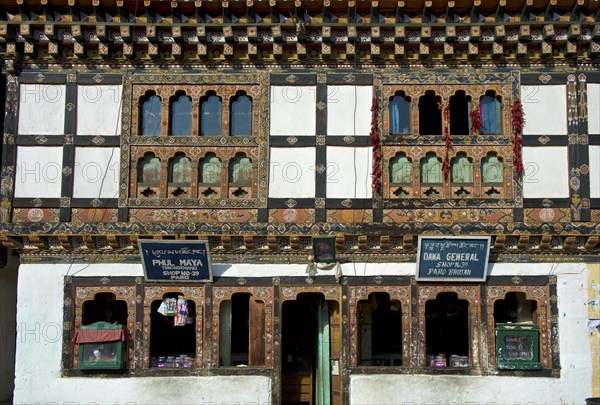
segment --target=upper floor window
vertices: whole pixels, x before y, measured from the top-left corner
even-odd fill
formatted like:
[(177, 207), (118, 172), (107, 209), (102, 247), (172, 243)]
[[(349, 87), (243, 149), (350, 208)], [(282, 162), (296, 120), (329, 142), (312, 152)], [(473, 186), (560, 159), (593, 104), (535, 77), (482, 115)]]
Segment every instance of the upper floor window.
[(482, 160), (481, 168), (482, 180), (483, 185), (486, 186), (503, 185), (503, 166), (502, 159), (498, 157), (495, 152), (489, 152)]
[(442, 135), (442, 120), (441, 97), (436, 95), (434, 91), (428, 89), (424, 95), (419, 98), (419, 133), (422, 135)]
[(450, 135), (466, 135), (470, 134), (470, 112), (472, 104), (471, 97), (467, 96), (465, 91), (459, 90), (450, 98)]
[(177, 92), (175, 96), (171, 99), (170, 114), (170, 134), (174, 136), (190, 136), (192, 133), (192, 104), (191, 99), (182, 92)]
[(451, 181), (453, 185), (473, 185), (473, 167), (472, 160), (468, 158), (464, 152), (460, 152), (451, 160)]
[(405, 153), (401, 152), (390, 159), (390, 184), (395, 185), (411, 185), (413, 180), (412, 177), (412, 161), (407, 157)]
[(250, 136), (252, 133), (252, 99), (242, 91), (237, 93), (236, 97), (232, 99), (231, 107), (230, 134), (233, 136)]
[(252, 182), (252, 174), (253, 168), (251, 159), (247, 157), (244, 153), (238, 153), (230, 162), (230, 166), (229, 181), (230, 185), (244, 187), (251, 186)]
[(501, 99), (497, 96), (493, 90), (489, 90), (485, 95), (481, 97), (480, 108), (481, 114), (482, 134), (502, 134), (502, 116)]
[(159, 136), (161, 131), (161, 113), (162, 103), (160, 97), (157, 96), (155, 92), (152, 91), (147, 93), (141, 104), (141, 123), (140, 121), (141, 133), (144, 136)]
[(411, 130), (410, 115), (411, 102), (409, 97), (406, 97), (405, 92), (399, 90), (394, 96), (390, 98), (389, 106), (390, 134), (410, 134)]
[(200, 184), (209, 185), (220, 185), (221, 181), (221, 173), (222, 169), (221, 164), (221, 160), (213, 153), (209, 151), (204, 158), (200, 160), (200, 166), (199, 164), (200, 173), (199, 177), (200, 179)]
[(421, 159), (421, 185), (435, 185), (443, 183), (442, 168), (442, 164), (441, 159), (437, 157), (435, 153), (430, 152), (425, 155), (427, 156)]
[(215, 92), (208, 92), (206, 96), (201, 99), (200, 116), (200, 136), (220, 136), (222, 133), (222, 103), (221, 98), (217, 96)]

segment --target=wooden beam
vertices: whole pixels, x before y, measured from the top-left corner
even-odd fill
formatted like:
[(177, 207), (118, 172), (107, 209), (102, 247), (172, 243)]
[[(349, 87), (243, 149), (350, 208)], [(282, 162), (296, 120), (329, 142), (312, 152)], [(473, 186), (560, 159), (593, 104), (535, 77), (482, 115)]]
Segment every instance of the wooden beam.
[(348, 23), (355, 23), (356, 21), (356, 2), (354, 1), (348, 1), (347, 6), (347, 13)]
[(397, 2), (396, 11), (396, 15), (395, 20), (396, 18), (396, 23), (404, 23), (408, 21), (408, 17), (406, 16), (405, 9), (405, 2), (403, 1), (399, 1)]
[(505, 12), (506, 0), (500, 0), (496, 9), (495, 16), (495, 21), (498, 22), (506, 22), (509, 18), (506, 14)]
[(73, 22), (77, 22), (81, 21), (81, 11), (77, 4), (76, 4), (75, 0), (69, 0), (68, 3), (70, 10), (70, 14)]
[(432, 1), (428, 0), (426, 0), (423, 7), (422, 14), (422, 23), (430, 23), (431, 21), (431, 15)]
[(202, 6), (202, 1), (196, 1), (194, 2), (196, 15), (197, 23), (206, 23), (206, 15), (205, 11)]
[(584, 17), (583, 10), (584, 12), (583, 6), (585, 2), (585, 0), (576, 0), (572, 10), (570, 20), (573, 22), (581, 22)]
[(379, 1), (371, 1), (370, 19), (370, 23), (373, 24), (378, 24), (379, 22)]
[(247, 18), (249, 23), (255, 23), (256, 21), (256, 13), (253, 0), (247, 0), (246, 3), (246, 12)]
[(40, 2), (44, 11), (45, 17), (45, 21), (54, 21), (54, 9), (48, 0), (41, 0)]
[(307, 20), (307, 13), (303, 6), (302, 5), (302, 1), (300, 0), (295, 0), (294, 4), (295, 10), (294, 14), (296, 23), (297, 22), (306, 22)]
[(147, 23), (156, 23), (157, 21), (157, 14), (153, 6), (152, 7), (152, 2), (148, 0), (145, 0), (144, 3), (145, 12)]
[(277, 6), (277, 1), (275, 0), (269, 0), (270, 13), (271, 19), (272, 24), (276, 24), (280, 22), (279, 12)]
[(23, 0), (17, 0), (17, 4), (19, 9), (19, 12), (21, 16), (21, 20), (24, 21), (28, 21), (31, 19), (30, 16), (30, 12), (29, 7), (25, 4)]
[(452, 23), (456, 22), (455, 7), (455, 1), (448, 1), (446, 9), (445, 20), (446, 24)]
[(471, 23), (478, 23), (484, 20), (484, 15), (483, 17), (480, 10), (481, 0), (474, 0), (473, 5), (471, 9), (470, 19)]
[(232, 21), (231, 14), (231, 10), (229, 6), (229, 1), (221, 1), (222, 13), (223, 22), (226, 23), (231, 23)]
[(100, 1), (96, 1), (92, 4), (94, 4), (94, 10), (96, 21), (97, 22), (106, 22), (106, 11), (102, 5), (101, 6)]
[(521, 22), (525, 22), (532, 21), (532, 14), (531, 7), (533, 4), (533, 0), (526, 0), (523, 6), (520, 16), (520, 20)]
[(330, 10), (331, 1), (329, 0), (324, 0), (323, 3), (322, 11), (323, 21), (324, 23), (328, 23), (331, 22), (331, 8)]
[(557, 0), (550, 0), (548, 3), (544, 13), (544, 20), (547, 21), (553, 21), (557, 20), (560, 16), (556, 13), (555, 12), (555, 7), (557, 3)]

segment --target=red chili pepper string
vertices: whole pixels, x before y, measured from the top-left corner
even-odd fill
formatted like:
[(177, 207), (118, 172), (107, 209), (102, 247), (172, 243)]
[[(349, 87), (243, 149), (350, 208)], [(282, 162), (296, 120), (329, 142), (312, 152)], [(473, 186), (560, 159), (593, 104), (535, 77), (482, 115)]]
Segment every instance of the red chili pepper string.
[(474, 103), (473, 107), (470, 113), (471, 123), (471, 132), (474, 134), (479, 134), (483, 131), (482, 118), (482, 112), (479, 104), (475, 103)]
[(452, 142), (449, 131), (450, 113), (450, 104), (448, 103), (443, 110), (444, 128), (445, 150), (445, 154), (442, 166), (442, 171), (445, 179), (447, 179), (450, 169), (449, 153), (452, 147)]
[(521, 135), (523, 129), (524, 119), (524, 115), (521, 102), (517, 99), (511, 108), (512, 118), (513, 140), (513, 153), (515, 168), (520, 177), (522, 174), (524, 169), (522, 159), (522, 147), (523, 143)]
[(381, 166), (382, 156), (380, 139), (378, 131), (378, 117), (379, 111), (377, 98), (373, 97), (371, 109), (372, 115), (370, 136), (372, 143), (373, 151), (372, 180), (373, 194), (380, 194), (381, 188)]

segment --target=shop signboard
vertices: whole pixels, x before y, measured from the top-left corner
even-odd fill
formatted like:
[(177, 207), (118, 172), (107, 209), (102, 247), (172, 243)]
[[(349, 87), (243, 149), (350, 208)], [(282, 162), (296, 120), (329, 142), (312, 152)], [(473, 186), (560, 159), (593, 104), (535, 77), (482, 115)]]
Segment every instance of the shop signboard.
[(449, 282), (457, 281), (470, 282), (478, 282), (485, 281), (487, 276), (487, 269), (489, 258), (490, 236), (470, 236), (466, 237), (450, 236), (419, 236), (418, 243), (417, 270), (416, 281)]
[(139, 240), (138, 245), (146, 280), (156, 282), (212, 282), (212, 270), (211, 266), (208, 242), (200, 240)]

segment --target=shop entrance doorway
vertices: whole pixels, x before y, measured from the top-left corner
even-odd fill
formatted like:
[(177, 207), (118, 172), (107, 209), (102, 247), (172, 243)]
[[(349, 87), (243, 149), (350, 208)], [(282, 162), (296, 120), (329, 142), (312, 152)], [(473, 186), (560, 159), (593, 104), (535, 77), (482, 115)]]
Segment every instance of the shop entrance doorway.
[(317, 293), (301, 293), (293, 300), (284, 301), (282, 305), (282, 319), (281, 394), (282, 404), (289, 405), (320, 405), (341, 404), (341, 365), (340, 361), (341, 353), (341, 320), (338, 302), (325, 300), (323, 294)]

